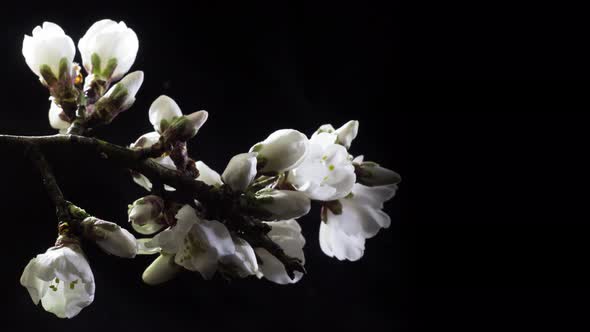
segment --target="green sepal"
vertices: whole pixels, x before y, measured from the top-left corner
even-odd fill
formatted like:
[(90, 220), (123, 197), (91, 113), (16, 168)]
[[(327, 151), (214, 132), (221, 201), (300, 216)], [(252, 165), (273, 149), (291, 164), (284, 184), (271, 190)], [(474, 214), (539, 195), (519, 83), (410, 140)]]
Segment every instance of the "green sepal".
[(94, 53), (91, 55), (92, 73), (96, 76), (100, 76), (101, 70), (100, 71), (101, 65), (101, 60), (98, 54)]
[(45, 64), (40, 66), (40, 73), (47, 85), (50, 86), (54, 85), (57, 81), (58, 80), (57, 78), (51, 69), (48, 65)]
[(62, 81), (66, 81), (69, 77), (70, 76), (69, 69), (69, 62), (66, 57), (64, 57), (60, 60), (59, 65), (59, 70), (58, 68), (59, 76), (59, 80)]
[(112, 75), (114, 71), (117, 66), (117, 60), (116, 58), (113, 58), (109, 59), (106, 66), (102, 72), (102, 76), (106, 78), (110, 78)]

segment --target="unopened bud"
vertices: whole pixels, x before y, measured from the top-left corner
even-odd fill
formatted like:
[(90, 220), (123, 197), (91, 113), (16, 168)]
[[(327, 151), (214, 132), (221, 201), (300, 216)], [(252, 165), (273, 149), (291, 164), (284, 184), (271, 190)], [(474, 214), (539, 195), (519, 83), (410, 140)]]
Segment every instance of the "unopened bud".
[(130, 206), (128, 211), (129, 221), (132, 225), (133, 229), (139, 233), (144, 234), (152, 234), (158, 231), (164, 227), (163, 216), (164, 202), (162, 198), (154, 195), (148, 195), (137, 200)]
[(206, 121), (208, 117), (208, 112), (203, 110), (201, 111), (195, 112), (186, 116), (182, 116), (174, 119), (166, 127), (162, 135), (166, 141), (170, 142), (179, 141), (186, 141), (195, 136), (199, 130)]
[(146, 269), (142, 275), (142, 278), (145, 283), (151, 285), (156, 285), (167, 281), (175, 277), (181, 269), (174, 261), (174, 255), (170, 254), (162, 253), (159, 257), (154, 260)]
[(256, 193), (256, 197), (261, 207), (272, 215), (271, 218), (274, 220), (285, 220), (297, 218), (307, 214), (310, 210), (310, 199), (303, 193), (297, 191), (281, 190), (270, 189), (270, 190), (265, 189)]
[(81, 224), (83, 231), (83, 235), (87, 238), (95, 241), (98, 246), (106, 252), (120, 257), (129, 258), (133, 258), (137, 253), (137, 245), (135, 237), (125, 229), (122, 228), (116, 224), (93, 217), (87, 217)]

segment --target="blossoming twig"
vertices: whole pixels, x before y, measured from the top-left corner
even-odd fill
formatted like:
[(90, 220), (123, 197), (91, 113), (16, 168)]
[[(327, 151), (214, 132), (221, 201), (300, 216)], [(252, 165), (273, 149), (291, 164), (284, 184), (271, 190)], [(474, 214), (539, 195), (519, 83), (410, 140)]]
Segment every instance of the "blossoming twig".
[[(42, 303), (44, 309), (62, 318), (75, 316), (93, 301), (95, 286), (93, 273), (82, 249), (82, 240), (97, 244), (105, 253), (130, 259), (139, 254), (158, 254), (141, 276), (145, 283), (155, 285), (169, 280), (182, 271), (198, 272), (204, 279), (211, 279), (217, 273), (226, 278), (243, 278), (254, 275), (279, 284), (291, 284), (299, 281), (305, 272), (304, 237), (297, 219), (309, 213), (313, 201), (320, 205), (319, 244), (324, 253), (339, 260), (356, 261), (364, 255), (365, 241), (392, 223), (382, 204), (394, 196), (401, 178), (398, 173), (348, 152), (358, 132), (359, 122), (352, 119), (337, 129), (328, 124), (322, 125), (310, 138), (295, 129), (279, 129), (241, 154), (233, 155), (222, 174), (189, 156), (188, 143), (208, 120), (208, 112), (203, 110), (185, 114), (171, 97), (161, 95), (151, 105), (147, 115), (154, 130), (141, 136), (127, 148), (89, 136), (95, 128), (110, 124), (118, 115), (131, 107), (144, 80), (143, 71), (128, 72), (133, 65), (139, 46), (135, 32), (123, 23), (106, 19), (94, 23), (78, 43), (86, 76), (74, 59), (77, 52), (73, 41), (57, 24), (46, 22), (33, 30), (32, 36), (24, 36), (22, 52), (26, 63), (50, 93), (49, 124), (61, 134), (49, 136), (26, 136), (0, 135), (0, 146), (21, 149), (37, 167), (48, 194), (55, 206), (58, 222), (58, 236), (54, 246), (31, 260), (24, 270), (20, 281), (27, 289), (34, 303)], [(91, 152), (114, 166), (131, 170), (132, 179), (150, 193), (128, 205), (128, 221), (136, 232), (150, 237), (136, 239), (130, 232), (115, 223), (99, 219), (66, 200), (44, 156), (57, 151)]]

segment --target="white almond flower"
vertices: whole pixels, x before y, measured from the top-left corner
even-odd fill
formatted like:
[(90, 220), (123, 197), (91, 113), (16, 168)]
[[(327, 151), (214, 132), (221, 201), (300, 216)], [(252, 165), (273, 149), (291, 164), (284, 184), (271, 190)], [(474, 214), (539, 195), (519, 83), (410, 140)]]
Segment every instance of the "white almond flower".
[(242, 192), (250, 185), (256, 175), (256, 153), (244, 153), (235, 156), (231, 159), (224, 171), (222, 176), (201, 161), (196, 161), (196, 167), (199, 172), (199, 176), (195, 179), (205, 183), (211, 186), (219, 187), (226, 183), (232, 190)]
[(369, 187), (356, 182), (350, 195), (340, 200), (342, 208), (341, 214), (336, 214), (329, 209), (325, 212), (326, 220), (320, 226), (319, 237), (321, 250), (327, 255), (342, 260), (356, 261), (363, 256), (365, 240), (376, 235), (381, 228), (388, 228), (391, 222), (390, 217), (382, 210), (383, 204), (394, 196), (397, 189), (397, 184)]
[(93, 217), (88, 217), (83, 220), (81, 224), (83, 231), (85, 237), (94, 241), (101, 249), (110, 254), (125, 258), (132, 258), (136, 256), (137, 252), (137, 243), (135, 237), (130, 232), (114, 223), (106, 221)]
[[(305, 259), (303, 249), (305, 244), (305, 240), (301, 233), (301, 228), (295, 219), (273, 222), (265, 222), (272, 228), (268, 235), (274, 242), (282, 248), (287, 255), (298, 258), (304, 263)], [(296, 271), (294, 272), (295, 278), (291, 279), (288, 275), (284, 265), (278, 259), (263, 248), (255, 248), (256, 254), (260, 257), (261, 261), (257, 275), (260, 279), (263, 277), (278, 284), (285, 284), (296, 283), (303, 277), (303, 273)]]
[(56, 24), (49, 22), (44, 22), (42, 26), (35, 27), (31, 36), (25, 35), (23, 42), (22, 53), (28, 66), (40, 79), (44, 81), (44, 79), (41, 68), (46, 65), (56, 79), (59, 77), (60, 68), (60, 63), (65, 64), (68, 74), (72, 68), (72, 64), (75, 54), (75, 47), (71, 38), (65, 34), (64, 30)]
[(243, 153), (232, 157), (221, 177), (224, 183), (230, 186), (233, 190), (242, 192), (246, 190), (246, 189), (254, 179), (257, 173), (256, 169), (257, 161), (257, 153)]
[(298, 218), (304, 216), (310, 211), (311, 205), (310, 199), (303, 193), (295, 191), (270, 189), (264, 189), (257, 192), (256, 195), (257, 200), (262, 208), (272, 214), (272, 220), (284, 220)]
[[(151, 132), (141, 136), (133, 143), (130, 146), (131, 149), (135, 149), (146, 148), (150, 147), (158, 142), (160, 138), (160, 134), (156, 132)], [(134, 182), (141, 186), (147, 190), (150, 191), (152, 187), (152, 183), (148, 178), (141, 174), (133, 171), (132, 175)], [(172, 170), (176, 170), (176, 167), (172, 159), (168, 156), (164, 156), (156, 158), (151, 158), (159, 164)], [(175, 189), (165, 184), (164, 188), (169, 191), (174, 191)]]
[(37, 304), (41, 301), (43, 308), (61, 318), (71, 318), (75, 316), (84, 308), (93, 302), (95, 290), (94, 276), (85, 256), (77, 243), (64, 243), (48, 249), (44, 254), (40, 254), (31, 260), (25, 268), (20, 279), (20, 284), (27, 288), (33, 302)]
[(191, 113), (191, 114), (184, 116), (180, 108), (173, 99), (165, 95), (160, 95), (151, 105), (149, 111), (149, 119), (155, 130), (163, 136), (166, 140), (171, 141), (177, 140), (181, 141), (185, 141), (195, 136), (199, 130), (206, 121), (209, 113), (203, 110)]
[(191, 271), (196, 271), (200, 273), (204, 279), (211, 279), (217, 270), (219, 261), (226, 256), (234, 255), (236, 249), (230, 233), (224, 225), (218, 221), (201, 219), (196, 214), (195, 210), (190, 205), (186, 205), (176, 213), (177, 224), (159, 233), (149, 241), (142, 244), (147, 248), (151, 248), (158, 247), (163, 253), (176, 255), (174, 259), (175, 263)]
[(56, 104), (52, 99), (50, 102), (50, 107), (48, 116), (51, 128), (58, 129), (61, 134), (65, 133), (71, 124), (69, 120), (71, 120), (67, 116), (63, 111), (61, 107)]
[(352, 142), (356, 137), (358, 133), (359, 122), (355, 120), (349, 121), (338, 129), (334, 129), (334, 127), (330, 124), (326, 124), (321, 126), (312, 136), (312, 138), (317, 135), (321, 133), (327, 133), (332, 134), (336, 136), (336, 143), (340, 144), (349, 149)]
[(259, 163), (262, 165), (261, 172), (282, 172), (287, 171), (296, 167), (303, 162), (308, 152), (309, 143), (307, 137), (300, 132), (292, 129), (282, 129), (276, 131), (270, 135), (263, 141), (256, 144), (251, 148), (249, 152), (257, 152)]
[(166, 225), (163, 219), (164, 202), (162, 198), (154, 195), (149, 195), (138, 199), (128, 208), (128, 219), (134, 230), (141, 234), (150, 235), (148, 234), (153, 234), (165, 227)]
[(139, 44), (137, 36), (134, 31), (126, 26), (122, 21), (118, 23), (109, 19), (103, 19), (93, 24), (82, 38), (78, 41), (78, 47), (82, 56), (82, 62), (87, 72), (103, 78), (106, 80), (117, 80), (127, 73), (135, 61), (138, 50)]
[(350, 191), (355, 182), (356, 177), (351, 159), (345, 147), (336, 143), (337, 136), (333, 134), (322, 132), (312, 137), (309, 142), (309, 153), (301, 165), (289, 172), (288, 180), (297, 190), (305, 193), (310, 198), (314, 200), (327, 201), (339, 199), (347, 195)]
[(369, 186), (376, 186), (393, 184), (397, 184), (401, 182), (401, 176), (396, 172), (392, 170), (382, 167), (378, 164), (374, 162), (367, 161), (363, 161), (364, 157), (361, 155), (354, 158), (353, 163), (356, 167), (357, 181), (362, 184)]

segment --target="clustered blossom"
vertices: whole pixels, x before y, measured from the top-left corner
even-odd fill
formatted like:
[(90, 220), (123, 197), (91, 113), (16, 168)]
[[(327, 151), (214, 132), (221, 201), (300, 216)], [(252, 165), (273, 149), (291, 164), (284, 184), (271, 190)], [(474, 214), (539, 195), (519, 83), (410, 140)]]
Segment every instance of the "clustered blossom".
[[(137, 255), (157, 255), (141, 275), (145, 284), (156, 285), (170, 280), (180, 273), (193, 272), (208, 280), (220, 275), (226, 278), (243, 278), (254, 276), (279, 284), (291, 284), (303, 279), (305, 259), (303, 248), (306, 242), (298, 219), (310, 212), (314, 200), (322, 209), (314, 224), (319, 226), (319, 244), (324, 253), (339, 260), (356, 261), (364, 255), (366, 241), (391, 224), (390, 218), (383, 210), (383, 204), (394, 196), (401, 178), (397, 173), (349, 152), (359, 130), (359, 121), (349, 121), (336, 130), (331, 124), (322, 125), (310, 137), (294, 129), (277, 130), (248, 150), (231, 157), (221, 175), (201, 161), (189, 158), (188, 145), (208, 119), (208, 112), (201, 110), (185, 114), (171, 97), (163, 95), (155, 99), (146, 113), (154, 131), (146, 133), (129, 145), (128, 152), (147, 158), (164, 170), (203, 184), (219, 197), (225, 198), (229, 203), (215, 208), (186, 194), (182, 186), (175, 188), (152, 177), (146, 169), (145, 174), (131, 172), (133, 181), (149, 192), (128, 205), (128, 219), (131, 229), (145, 237), (137, 239), (127, 230), (114, 223), (99, 219), (76, 207), (70, 211), (71, 220), (60, 220), (58, 240), (55, 245), (29, 262), (21, 276), (21, 284), (26, 287), (34, 303), (61, 318), (75, 316), (94, 300), (95, 282), (89, 263), (80, 246), (82, 240), (94, 243), (108, 254), (131, 259)], [(104, 19), (93, 24), (77, 43), (86, 77), (74, 60), (76, 52), (73, 40), (56, 24), (47, 22), (33, 30), (32, 36), (25, 36), (22, 51), (26, 62), (50, 93), (49, 125), (61, 133), (84, 135), (85, 130), (108, 124), (133, 105), (145, 77), (142, 71), (128, 72), (133, 65), (139, 48), (137, 36), (125, 23)], [(256, 229), (271, 246), (252, 239), (251, 229)], [(287, 266), (286, 261), (297, 263), (297, 269)]]

